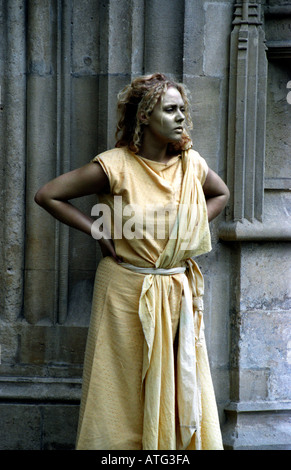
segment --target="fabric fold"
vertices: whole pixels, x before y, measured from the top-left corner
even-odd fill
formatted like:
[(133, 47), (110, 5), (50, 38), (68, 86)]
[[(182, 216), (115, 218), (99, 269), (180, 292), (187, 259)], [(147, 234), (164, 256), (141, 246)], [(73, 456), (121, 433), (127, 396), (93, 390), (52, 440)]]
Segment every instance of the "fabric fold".
[[(201, 391), (196, 356), (196, 349), (198, 342), (201, 338), (203, 321), (203, 311), (197, 309), (197, 306), (202, 307), (203, 303), (202, 299), (203, 293), (203, 278), (197, 265), (191, 266), (189, 261), (189, 279), (185, 277), (183, 280), (183, 288), (184, 292), (182, 298), (179, 328), (179, 339), (177, 363), (177, 394), (180, 434), (180, 444), (179, 448), (186, 449), (189, 445), (194, 434), (195, 434), (195, 446), (196, 450), (201, 450), (201, 420), (202, 416), (201, 403)], [(196, 275), (194, 278), (193, 267), (196, 271)], [(191, 284), (191, 292), (189, 286), (189, 280)]]
[[(199, 378), (197, 373), (196, 356), (196, 341), (201, 339), (201, 328), (203, 323), (202, 314), (203, 277), (198, 267), (193, 260), (188, 260), (191, 288), (189, 286), (189, 280), (185, 274), (186, 267), (180, 267), (167, 269), (147, 268), (138, 267), (127, 263), (119, 263), (123, 267), (146, 275), (143, 284), (139, 306), (139, 315), (142, 323), (145, 340), (144, 358), (142, 380), (144, 381), (150, 366), (156, 378), (154, 383), (151, 378), (147, 379), (147, 393), (145, 399), (145, 409), (144, 448), (149, 450), (175, 448), (186, 449), (195, 433), (196, 449), (201, 449), (201, 403)], [(183, 274), (183, 291), (179, 327), (179, 336), (177, 362), (177, 387), (178, 417), (180, 429), (180, 444), (166, 437), (159, 441), (159, 420), (160, 403), (152, 402), (152, 394), (148, 392), (153, 387), (156, 396), (161, 398), (161, 383), (157, 383), (157, 377), (167, 376), (167, 382), (171, 384), (172, 391), (167, 398), (168, 404), (172, 402), (171, 409), (166, 411), (170, 414), (165, 418), (173, 417), (168, 424), (167, 431), (175, 424), (175, 388), (173, 370), (174, 366), (173, 347), (173, 340), (170, 330), (170, 312), (165, 307), (167, 303), (167, 297), (163, 298), (167, 289), (165, 285), (161, 287), (162, 295), (163, 313), (155, 305), (155, 294), (154, 276), (170, 276), (175, 274)], [(162, 369), (161, 351), (167, 349), (166, 360), (166, 368)], [(155, 342), (156, 356), (152, 362), (152, 354)], [(193, 267), (196, 272), (196, 278), (194, 274)], [(156, 424), (152, 423), (156, 417)], [(196, 293), (194, 298), (192, 292)], [(166, 336), (162, 333), (166, 331)], [(175, 435), (174, 429), (172, 435)]]

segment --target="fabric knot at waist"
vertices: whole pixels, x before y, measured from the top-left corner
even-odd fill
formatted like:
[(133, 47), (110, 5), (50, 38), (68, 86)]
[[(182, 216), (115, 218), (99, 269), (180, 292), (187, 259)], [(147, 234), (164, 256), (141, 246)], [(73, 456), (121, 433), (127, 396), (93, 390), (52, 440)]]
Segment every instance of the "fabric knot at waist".
[[(176, 274), (184, 274), (188, 266), (180, 266), (167, 269), (161, 268), (142, 267), (123, 262), (118, 264), (134, 272), (147, 275), (151, 274), (155, 275), (159, 275), (168, 276)], [(203, 296), (197, 297), (192, 297), (192, 302), (194, 311), (196, 310), (201, 312), (204, 311), (204, 307)], [(183, 280), (184, 290), (184, 295), (187, 291), (188, 294), (188, 288), (185, 286), (186, 276)]]

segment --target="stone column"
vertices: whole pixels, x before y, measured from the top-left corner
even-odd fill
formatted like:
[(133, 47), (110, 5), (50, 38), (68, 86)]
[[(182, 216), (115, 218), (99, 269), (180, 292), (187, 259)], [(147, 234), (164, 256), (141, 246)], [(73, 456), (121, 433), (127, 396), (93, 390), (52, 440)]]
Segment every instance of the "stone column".
[(56, 4), (53, 9), (49, 0), (42, 2), (30, 0), (28, 4), (27, 43), (28, 59), (27, 84), (27, 159), (26, 222), (26, 267), (24, 302), (24, 317), (29, 323), (34, 324), (41, 320), (53, 323), (57, 321), (56, 315), (57, 309), (57, 244), (51, 242), (55, 239), (56, 222), (35, 204), (34, 195), (39, 187), (55, 177), (57, 172), (57, 71), (57, 57), (55, 53), (57, 49), (57, 32), (58, 28)]
[(6, 45), (2, 48), (1, 61), (1, 111), (1, 191), (2, 195), (1, 214), (1, 268), (2, 274), (0, 282), (0, 318), (2, 322), (7, 323), (13, 322), (21, 316), (23, 299), (24, 240), (25, 236), (25, 206), (24, 202), (25, 184), (25, 158), (26, 136), (26, 69), (25, 46), (25, 1), (13, 0), (7, 3), (5, 20), (1, 26), (1, 43)]

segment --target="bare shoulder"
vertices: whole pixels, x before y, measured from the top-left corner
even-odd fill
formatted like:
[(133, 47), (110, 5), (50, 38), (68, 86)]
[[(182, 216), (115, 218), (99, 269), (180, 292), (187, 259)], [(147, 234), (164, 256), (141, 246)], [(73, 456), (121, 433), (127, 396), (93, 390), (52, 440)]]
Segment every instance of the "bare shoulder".
[(89, 193), (96, 193), (105, 192), (109, 191), (109, 182), (108, 177), (101, 165), (98, 161), (93, 161), (67, 174), (68, 177), (74, 179), (78, 180), (78, 183), (82, 186), (86, 185)]
[(92, 194), (96, 194), (109, 191), (109, 183), (108, 178), (101, 166), (101, 165), (96, 162), (91, 162), (83, 166), (61, 175), (45, 184), (44, 186), (39, 189), (35, 196), (35, 201), (40, 204), (48, 199), (68, 200)]
[(218, 174), (212, 170), (213, 169), (208, 168), (208, 172), (203, 186), (203, 190), (206, 196), (211, 196), (221, 194), (229, 194), (228, 188), (224, 182)]

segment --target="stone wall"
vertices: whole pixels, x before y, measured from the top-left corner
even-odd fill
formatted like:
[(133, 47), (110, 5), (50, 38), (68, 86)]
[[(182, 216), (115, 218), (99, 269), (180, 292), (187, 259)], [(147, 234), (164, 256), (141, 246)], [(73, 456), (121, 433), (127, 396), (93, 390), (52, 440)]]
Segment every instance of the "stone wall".
[(219, 227), (219, 237), (231, 246), (232, 258), (230, 271), (232, 280), (232, 296), (230, 308), (230, 402), (225, 409), (224, 443), (226, 448), (239, 449), (290, 449), (290, 353), (290, 295), (291, 291), (290, 246), (291, 225), (290, 212), (290, 182), (291, 109), (287, 97), (290, 76), (291, 44), (290, 39), (291, 17), (291, 5), (286, 2), (244, 2), (235, 6), (231, 45), (229, 84), (227, 181), (232, 193), (232, 198), (226, 212), (226, 219)]
[[(226, 449), (271, 448), (290, 448), (290, 297), (291, 274), (290, 269), (290, 149), (291, 105), (286, 96), (290, 87), (290, 40), (291, 4), (285, 1), (179, 0), (17, 0), (0, 0), (0, 7), (0, 153), (2, 202), (0, 209), (1, 232), (0, 327), (1, 362), (0, 367), (0, 449), (74, 449), (81, 384), (83, 357), (89, 319), (93, 280), (100, 253), (93, 239), (56, 222), (33, 202), (33, 195), (39, 187), (54, 176), (82, 165), (98, 153), (114, 145), (116, 93), (135, 76), (160, 71), (186, 83), (192, 97), (193, 145), (231, 188), (231, 200), (225, 214), (211, 224), (213, 251), (197, 260), (205, 277), (205, 323), (210, 362)], [(96, 198), (87, 197), (73, 202), (89, 214)]]

